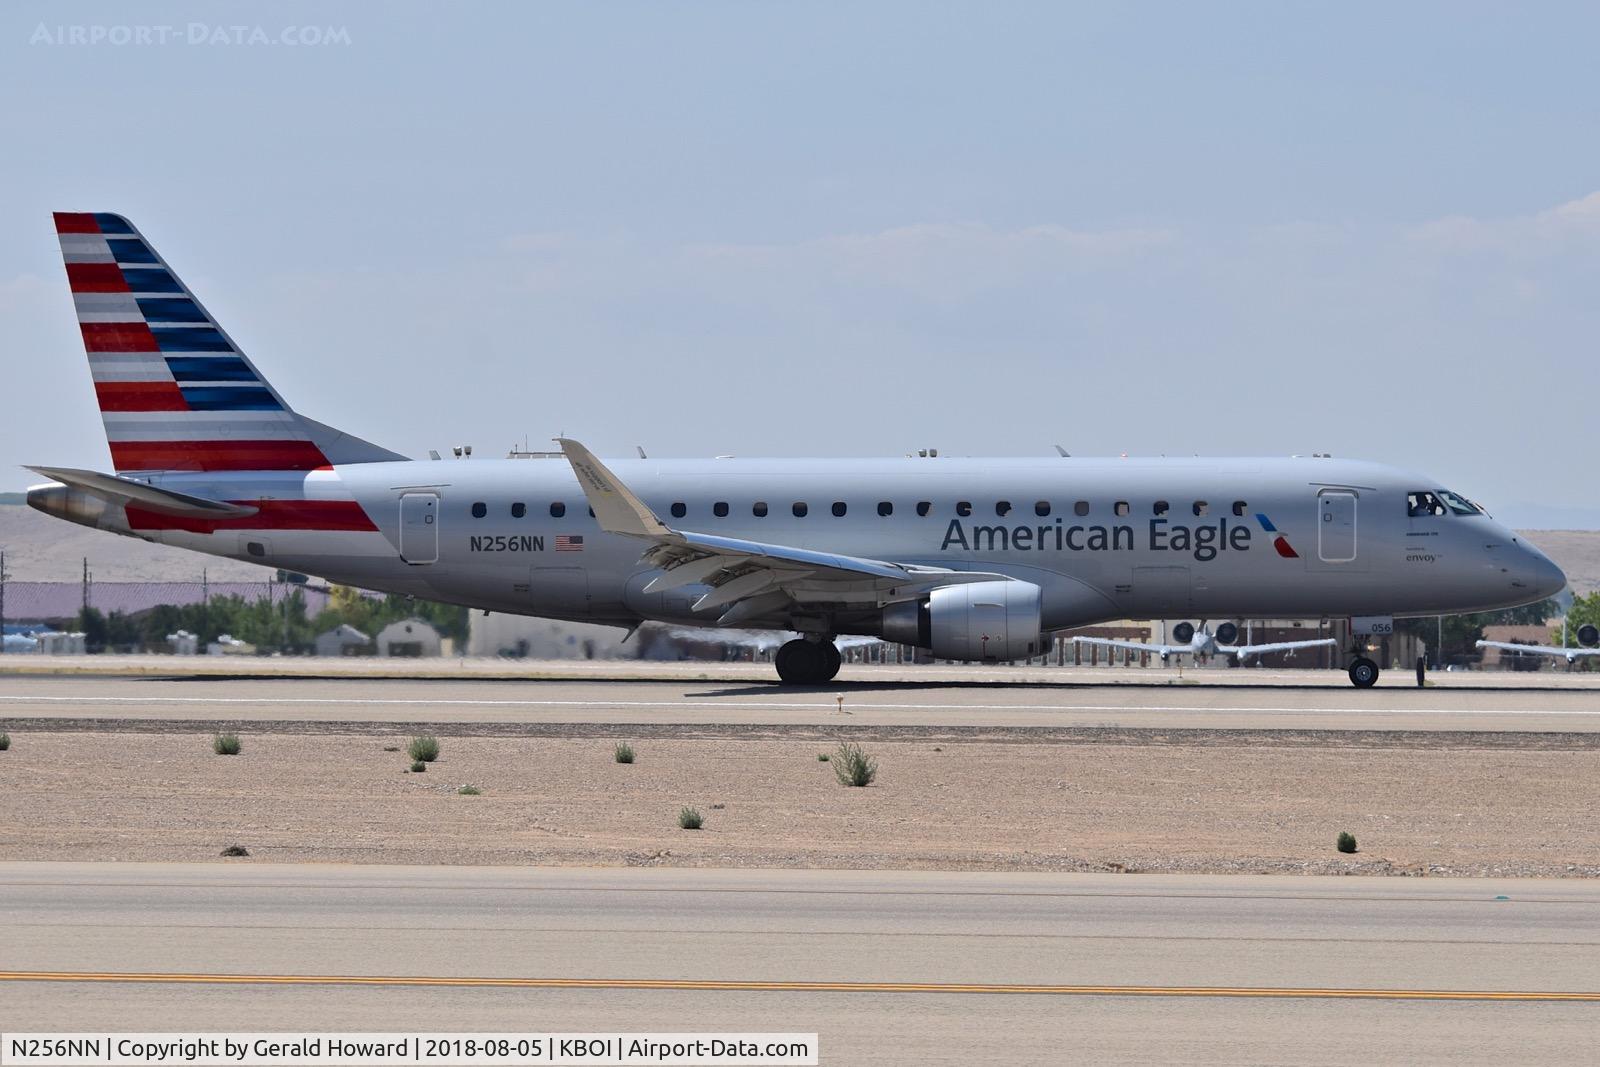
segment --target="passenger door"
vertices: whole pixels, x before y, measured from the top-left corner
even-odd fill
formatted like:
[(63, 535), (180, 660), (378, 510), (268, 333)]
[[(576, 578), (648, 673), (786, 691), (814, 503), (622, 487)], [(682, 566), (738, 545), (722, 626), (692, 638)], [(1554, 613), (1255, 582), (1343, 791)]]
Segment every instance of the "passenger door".
[(1348, 563), (1357, 559), (1357, 493), (1347, 490), (1325, 489), (1318, 494), (1319, 559), (1325, 563)]
[(423, 565), (435, 563), (438, 558), (438, 527), (439, 497), (434, 492), (404, 493), (400, 499), (400, 516), (399, 549), (402, 560), (410, 565)]

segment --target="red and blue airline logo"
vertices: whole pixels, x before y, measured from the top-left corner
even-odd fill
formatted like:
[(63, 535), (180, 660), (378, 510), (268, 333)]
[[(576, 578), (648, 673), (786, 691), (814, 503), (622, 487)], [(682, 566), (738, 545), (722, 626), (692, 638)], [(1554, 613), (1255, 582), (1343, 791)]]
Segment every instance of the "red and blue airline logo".
[(1299, 558), (1297, 553), (1284, 536), (1279, 533), (1274, 525), (1264, 513), (1256, 513), (1256, 518), (1265, 532), (1274, 536), (1273, 544), (1275, 549), (1280, 556), (1286, 558)]

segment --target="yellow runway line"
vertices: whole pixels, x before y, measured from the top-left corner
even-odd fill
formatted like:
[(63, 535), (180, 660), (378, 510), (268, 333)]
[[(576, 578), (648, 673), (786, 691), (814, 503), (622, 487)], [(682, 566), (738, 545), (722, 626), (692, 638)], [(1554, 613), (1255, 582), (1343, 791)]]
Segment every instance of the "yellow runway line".
[(346, 976), (107, 972), (0, 971), (0, 981), (255, 985), (315, 985), (492, 988), (773, 992), (988, 994), (1071, 996), (1242, 998), (1313, 998), (1336, 999), (1482, 1001), (1563, 1001), (1600, 1002), (1600, 992), (1331, 988), (1116, 985), (1066, 985), (878, 982), (742, 981), (659, 979), (585, 979), (443, 976)]

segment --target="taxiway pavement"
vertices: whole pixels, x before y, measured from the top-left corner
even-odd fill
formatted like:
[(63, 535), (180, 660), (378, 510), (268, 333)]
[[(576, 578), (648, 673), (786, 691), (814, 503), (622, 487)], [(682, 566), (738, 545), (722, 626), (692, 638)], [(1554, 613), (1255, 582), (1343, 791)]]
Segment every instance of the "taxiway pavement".
[(894, 872), (284, 866), (0, 863), (0, 923), (5, 931), (0, 1016), (14, 1030), (379, 1030), (818, 1031), (826, 1063), (1299, 1062), (1585, 1062), (1591, 1057), (1600, 983), (1600, 883), (1573, 881), (1055, 875)]
[(1281, 672), (1278, 682), (1229, 685), (1210, 679), (1194, 686), (1158, 671), (1128, 671), (1147, 680), (1103, 685), (1088, 670), (1042, 682), (984, 672), (909, 676), (858, 666), (828, 686), (791, 690), (749, 673), (661, 679), (624, 671), (565, 678), (338, 677), (68, 674), (0, 676), (0, 720), (104, 720), (108, 725), (135, 720), (415, 722), (441, 723), (814, 725), (996, 727), (1095, 727), (1237, 729), (1521, 731), (1600, 732), (1600, 677), (1519, 688), (1454, 684), (1423, 688), (1389, 685), (1358, 691), (1333, 672)]

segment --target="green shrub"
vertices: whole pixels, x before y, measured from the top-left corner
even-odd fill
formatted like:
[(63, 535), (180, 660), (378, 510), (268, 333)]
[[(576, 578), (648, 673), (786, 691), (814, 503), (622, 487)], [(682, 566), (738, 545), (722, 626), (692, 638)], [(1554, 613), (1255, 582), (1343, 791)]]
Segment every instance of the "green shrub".
[(856, 787), (864, 787), (870, 784), (875, 778), (878, 768), (877, 762), (866, 754), (857, 743), (841, 743), (834, 756), (833, 761), (836, 776), (842, 785)]
[(427, 768), (427, 764), (420, 760), (416, 760), (411, 764), (410, 769), (412, 773), (421, 773), (425, 772)]
[(239, 737), (233, 733), (217, 733), (213, 739), (213, 749), (216, 754), (228, 756), (241, 754), (242, 743)]
[(11, 739), (8, 733), (0, 733), (0, 751), (4, 751), (9, 750), (11, 743)]
[(678, 816), (678, 823), (681, 829), (688, 830), (698, 830), (702, 828), (703, 820), (701, 815), (696, 809), (689, 807), (683, 807)]
[(460, 787), (458, 791), (458, 795), (473, 796), (481, 795), (481, 790), (473, 784), (465, 784)]
[(830, 756), (826, 753), (819, 753), (816, 758), (820, 762), (830, 762)]
[(411, 738), (406, 751), (414, 761), (429, 763), (436, 761), (440, 753), (440, 744), (437, 738), (430, 735), (422, 735)]
[(631, 745), (625, 742), (621, 742), (614, 745), (614, 761), (619, 764), (630, 764), (634, 763), (635, 757), (635, 752)]
[(1357, 842), (1355, 837), (1351, 834), (1347, 832), (1340, 832), (1337, 838), (1336, 847), (1339, 852), (1349, 854), (1357, 852)]

